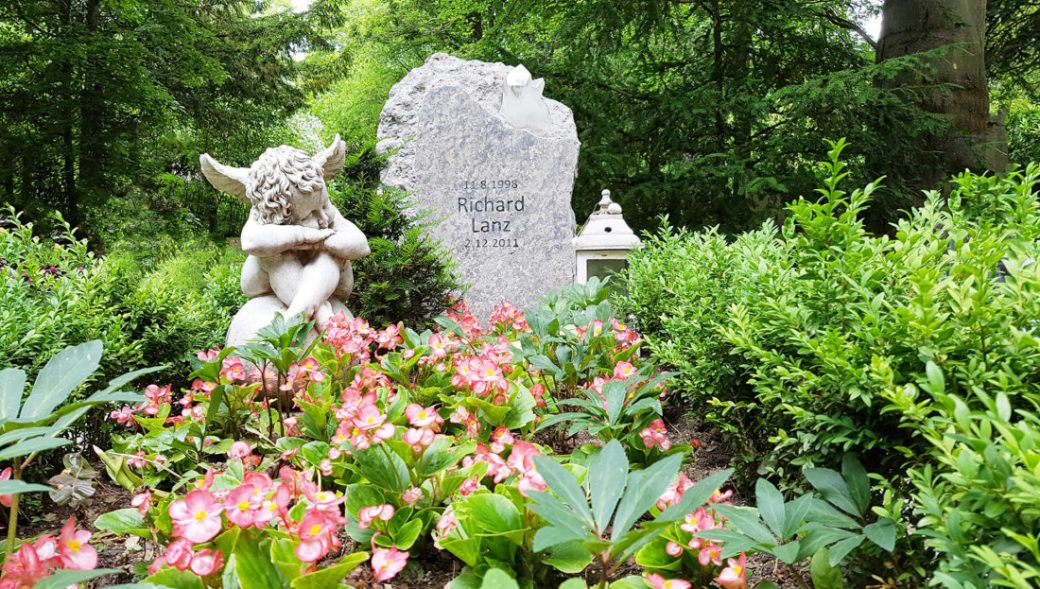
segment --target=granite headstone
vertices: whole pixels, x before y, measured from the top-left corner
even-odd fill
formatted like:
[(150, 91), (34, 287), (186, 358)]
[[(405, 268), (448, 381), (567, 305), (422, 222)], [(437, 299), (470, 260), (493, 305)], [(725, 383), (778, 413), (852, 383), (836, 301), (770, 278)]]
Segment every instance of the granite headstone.
[(570, 204), (580, 144), (570, 109), (556, 101), (542, 98), (543, 79), (533, 80), (525, 67), (465, 60), (437, 53), (393, 87), (380, 117), (378, 150), (393, 153), (382, 175), (383, 183), (412, 193), (416, 212), (428, 211), (436, 222), (427, 232), (454, 254), (462, 280), (471, 285), (465, 297), (478, 317), (486, 318), (493, 306), (506, 299), (522, 308), (535, 304), (540, 297), (573, 281), (575, 219)]

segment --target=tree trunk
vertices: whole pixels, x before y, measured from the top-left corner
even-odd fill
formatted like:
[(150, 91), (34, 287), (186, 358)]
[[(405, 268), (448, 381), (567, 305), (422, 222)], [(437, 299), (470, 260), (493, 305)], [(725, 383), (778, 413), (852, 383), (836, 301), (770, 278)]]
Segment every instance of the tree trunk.
[(918, 178), (910, 179), (911, 186), (922, 189), (940, 188), (951, 174), (966, 170), (1003, 170), (1007, 164), (1006, 136), (1000, 122), (991, 120), (989, 113), (988, 83), (985, 62), (986, 0), (884, 0), (881, 33), (877, 51), (877, 62), (934, 50), (939, 53), (926, 59), (931, 71), (902, 75), (893, 84), (906, 87), (926, 85), (932, 88), (917, 95), (918, 104), (924, 111), (942, 116), (949, 122), (948, 130), (927, 138)]

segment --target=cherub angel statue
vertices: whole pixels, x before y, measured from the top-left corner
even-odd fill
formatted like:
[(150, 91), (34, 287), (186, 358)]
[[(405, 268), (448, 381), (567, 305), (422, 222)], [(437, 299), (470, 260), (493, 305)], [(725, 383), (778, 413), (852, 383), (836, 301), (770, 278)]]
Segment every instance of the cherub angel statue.
[(238, 345), (252, 338), (279, 313), (289, 318), (300, 314), (321, 324), (338, 312), (347, 310), (343, 302), (354, 288), (351, 261), (368, 255), (370, 251), (366, 236), (339, 212), (329, 199), (326, 183), (343, 169), (345, 158), (345, 145), (337, 135), (330, 147), (313, 156), (295, 148), (284, 145), (266, 150), (248, 169), (222, 165), (207, 154), (200, 156), (201, 171), (214, 187), (248, 202), (251, 206), (250, 214), (241, 234), (241, 247), (248, 255), (241, 273), (241, 289), (250, 299), (234, 318), (228, 332), (227, 345)]

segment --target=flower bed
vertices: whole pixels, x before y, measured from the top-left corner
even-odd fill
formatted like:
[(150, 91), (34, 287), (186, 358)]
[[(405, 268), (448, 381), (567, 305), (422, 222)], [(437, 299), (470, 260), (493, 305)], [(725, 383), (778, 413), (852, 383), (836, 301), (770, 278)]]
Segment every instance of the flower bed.
[[(640, 336), (613, 317), (604, 289), (597, 283), (571, 288), (526, 315), (507, 303), (497, 308), (485, 330), (461, 303), (437, 321), (441, 328), (418, 333), (398, 324), (375, 329), (362, 318), (334, 317), (316, 341), (308, 341), (309, 326), (278, 321), (247, 346), (200, 353), (190, 389), (177, 396), (169, 387), (148, 385), (141, 402), (114, 410), (110, 417), (126, 427), (107, 450), (95, 449), (110, 477), (135, 495), (130, 505), (97, 518), (96, 529), (144, 539), (161, 547), (161, 553), (147, 565), (145, 583), (172, 587), (313, 588), (408, 583), (431, 553), (458, 560), (458, 572), (450, 587), (585, 587), (588, 580), (601, 587), (746, 587), (745, 550), (768, 551), (805, 530), (806, 510), (775, 528), (775, 508), (761, 515), (781, 539), (763, 548), (758, 511), (726, 504), (732, 493), (719, 490), (729, 470), (693, 482), (681, 471), (693, 448), (671, 442), (661, 416), (667, 376), (639, 358)], [(4, 587), (31, 587), (16, 558), (5, 565)], [(823, 548), (854, 533), (823, 539), (812, 546)], [(788, 556), (813, 556), (808, 544)]]

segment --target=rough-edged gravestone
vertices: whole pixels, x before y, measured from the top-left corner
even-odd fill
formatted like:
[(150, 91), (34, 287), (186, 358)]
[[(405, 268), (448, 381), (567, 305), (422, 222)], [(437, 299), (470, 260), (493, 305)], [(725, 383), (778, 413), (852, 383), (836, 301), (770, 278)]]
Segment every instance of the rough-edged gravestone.
[(573, 243), (575, 220), (570, 204), (580, 145), (570, 108), (541, 96), (543, 80), (533, 80), (524, 67), (464, 60), (437, 53), (393, 87), (379, 119), (379, 150), (393, 153), (382, 175), (383, 183), (413, 193), (415, 212), (428, 211), (437, 223), (427, 230), (454, 254), (462, 280), (471, 286), (465, 297), (478, 317), (486, 318), (493, 306), (506, 299), (522, 308), (535, 304), (542, 295), (572, 282), (575, 261)]

